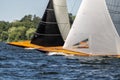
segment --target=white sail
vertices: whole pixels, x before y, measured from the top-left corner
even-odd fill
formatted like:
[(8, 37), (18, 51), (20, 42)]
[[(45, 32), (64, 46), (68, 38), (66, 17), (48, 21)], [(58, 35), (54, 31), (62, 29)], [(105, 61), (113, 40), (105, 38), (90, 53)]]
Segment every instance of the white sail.
[(53, 3), (56, 17), (57, 22), (62, 36), (65, 41), (66, 39), (66, 38), (70, 29), (70, 26), (68, 14), (66, 2), (66, 0), (53, 0)]
[[(64, 48), (70, 50), (76, 51), (78, 52), (82, 52), (90, 54), (99, 55), (116, 55), (120, 54), (120, 39), (117, 31), (113, 23), (107, 7), (106, 2), (105, 0), (82, 0), (82, 2), (77, 15), (72, 27), (65, 43), (63, 47)], [(116, 0), (111, 0), (114, 1)]]

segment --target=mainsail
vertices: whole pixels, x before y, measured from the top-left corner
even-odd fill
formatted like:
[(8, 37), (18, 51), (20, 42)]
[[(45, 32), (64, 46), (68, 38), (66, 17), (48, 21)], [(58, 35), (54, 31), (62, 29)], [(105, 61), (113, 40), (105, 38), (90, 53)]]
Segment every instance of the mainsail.
[[(82, 2), (77, 14), (76, 18), (71, 29), (66, 41), (63, 47), (63, 48), (74, 51), (88, 53), (88, 54), (101, 55), (116, 55), (120, 54), (120, 36), (119, 38), (120, 30), (120, 25), (119, 25), (115, 23), (120, 21), (120, 8), (119, 10), (120, 5), (120, 1), (118, 0), (86, 0), (82, 0)], [(119, 15), (119, 18), (117, 18), (117, 15)], [(116, 9), (115, 8), (115, 7), (118, 7)], [(106, 4), (107, 2), (107, 6)], [(116, 5), (117, 3), (117, 6)], [(115, 12), (116, 11), (116, 14)], [(112, 13), (113, 12), (115, 13)]]
[(31, 43), (43, 46), (62, 46), (64, 43), (64, 41), (66, 38), (70, 29), (70, 25), (69, 21), (68, 14), (66, 6), (66, 0), (49, 0), (49, 2), (44, 14), (40, 23), (39, 24), (38, 28), (31, 41)]

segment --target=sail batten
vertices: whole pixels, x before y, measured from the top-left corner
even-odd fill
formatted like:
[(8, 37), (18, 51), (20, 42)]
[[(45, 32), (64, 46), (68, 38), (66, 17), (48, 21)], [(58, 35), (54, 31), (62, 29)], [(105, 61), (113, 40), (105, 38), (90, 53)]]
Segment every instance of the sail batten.
[[(118, 31), (115, 26), (114, 22), (115, 22), (111, 17), (110, 13), (109, 12), (110, 8), (111, 9), (115, 7), (108, 8), (108, 5), (106, 5), (106, 0), (82, 0), (82, 2), (72, 27), (65, 43), (63, 47), (65, 49), (71, 50), (73, 51), (82, 52), (90, 54), (99, 55), (116, 55), (120, 54), (120, 38), (118, 34)], [(75, 45), (77, 42), (77, 48)], [(111, 1), (115, 1), (117, 0), (113, 0)], [(109, 3), (110, 0), (108, 0)], [(88, 41), (83, 41), (86, 40)]]

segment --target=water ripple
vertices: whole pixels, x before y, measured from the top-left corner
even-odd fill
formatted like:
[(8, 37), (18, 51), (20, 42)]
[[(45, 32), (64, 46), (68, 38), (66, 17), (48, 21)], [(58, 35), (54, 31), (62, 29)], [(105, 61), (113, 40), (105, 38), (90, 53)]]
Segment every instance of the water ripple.
[(3, 46), (0, 46), (0, 80), (119, 80), (120, 78), (120, 60), (119, 58), (105, 57), (84, 57), (66, 56), (49, 56), (45, 54), (35, 50), (28, 50), (21, 48), (16, 47), (4, 44), (5, 43), (0, 43)]

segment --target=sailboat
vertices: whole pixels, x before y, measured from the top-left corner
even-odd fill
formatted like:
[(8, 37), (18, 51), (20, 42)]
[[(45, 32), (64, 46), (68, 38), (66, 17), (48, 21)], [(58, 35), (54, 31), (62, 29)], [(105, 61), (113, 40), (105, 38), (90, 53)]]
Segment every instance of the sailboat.
[[(74, 51), (79, 52), (85, 53), (91, 55), (103, 55), (101, 56), (107, 55), (111, 55), (115, 56), (116, 55), (120, 55), (120, 0), (82, 0), (82, 2), (77, 14), (76, 18), (71, 29), (64, 45), (63, 48), (66, 49)], [(75, 35), (77, 36), (74, 36)]]
[[(68, 16), (67, 12), (66, 1), (64, 0), (49, 0), (49, 2), (45, 12), (36, 32), (35, 33), (31, 41), (28, 41), (20, 42), (16, 44), (16, 42), (8, 43), (10, 44), (20, 46), (36, 48), (39, 50), (43, 51), (52, 52), (62, 52), (66, 54), (80, 56), (107, 56), (118, 56), (119, 58), (120, 52), (120, 23), (117, 23), (120, 21), (120, 17), (117, 15), (120, 15), (120, 1), (118, 0), (82, 0), (82, 2), (80, 6), (74, 22), (71, 29), (70, 29), (70, 25)], [(65, 44), (64, 42), (65, 40)]]
[[(45, 52), (62, 52), (66, 53), (67, 51), (67, 54), (73, 54), (73, 51), (63, 50), (62, 46), (63, 46), (68, 34), (70, 30), (70, 22), (67, 9), (66, 0), (49, 0), (48, 4), (44, 13), (41, 21), (40, 22), (38, 27), (31, 40), (29, 41), (12, 42), (8, 43), (8, 44), (12, 45), (26, 48), (35, 49)], [(83, 53), (82, 55), (84, 55)]]

